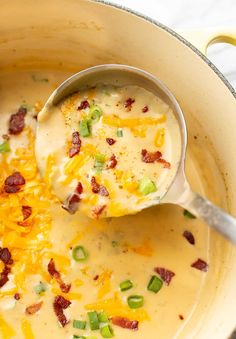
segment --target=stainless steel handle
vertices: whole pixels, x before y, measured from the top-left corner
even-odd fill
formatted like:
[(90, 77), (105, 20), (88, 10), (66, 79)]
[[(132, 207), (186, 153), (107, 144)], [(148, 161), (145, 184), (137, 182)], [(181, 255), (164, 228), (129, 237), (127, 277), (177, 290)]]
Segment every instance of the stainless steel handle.
[(218, 231), (228, 239), (236, 245), (236, 218), (230, 215), (220, 208), (215, 205), (211, 202), (197, 193), (193, 193), (190, 189), (187, 195), (181, 205), (189, 211), (194, 215), (203, 219), (208, 225), (212, 227)]

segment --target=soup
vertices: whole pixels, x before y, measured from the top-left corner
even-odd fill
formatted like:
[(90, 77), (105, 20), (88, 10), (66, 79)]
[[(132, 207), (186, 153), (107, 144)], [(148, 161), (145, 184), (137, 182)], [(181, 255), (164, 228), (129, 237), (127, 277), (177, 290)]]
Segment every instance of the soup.
[[(0, 332), (2, 338), (72, 338), (81, 337), (98, 339), (113, 334), (115, 338), (172, 338), (180, 332), (187, 322), (199, 300), (207, 275), (208, 261), (208, 231), (207, 227), (177, 206), (164, 205), (148, 209), (135, 215), (117, 218), (93, 219), (87, 217), (79, 211), (72, 216), (61, 207), (61, 203), (51, 192), (52, 177), (46, 172), (43, 180), (39, 174), (34, 153), (36, 118), (50, 92), (63, 80), (69, 76), (68, 72), (47, 71), (1, 72), (0, 85), (1, 119), (0, 130), (2, 138), (0, 149), (1, 164), (0, 181), (1, 188), (0, 201), (1, 266), (0, 309)], [(207, 187), (199, 169), (194, 153), (190, 153), (187, 162), (187, 170), (188, 176), (195, 189), (203, 193)]]
[(42, 174), (50, 173), (53, 191), (63, 204), (64, 208), (73, 214), (77, 209), (92, 217), (111, 216), (120, 216), (136, 212), (154, 201), (158, 202), (163, 196), (174, 178), (179, 162), (181, 147), (181, 139), (178, 123), (171, 108), (160, 98), (143, 88), (134, 85), (119, 87), (108, 85), (99, 85), (90, 89), (80, 91), (71, 95), (55, 106), (45, 107), (39, 115), (38, 120), (39, 124), (37, 132), (36, 155)]

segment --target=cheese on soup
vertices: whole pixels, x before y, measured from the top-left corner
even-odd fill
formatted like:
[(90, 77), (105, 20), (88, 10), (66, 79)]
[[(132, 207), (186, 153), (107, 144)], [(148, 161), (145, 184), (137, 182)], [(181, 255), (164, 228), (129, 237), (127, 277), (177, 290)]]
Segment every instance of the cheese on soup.
[[(112, 336), (119, 339), (138, 339), (161, 338), (170, 339), (180, 336), (186, 324), (193, 326), (192, 317), (200, 300), (204, 299), (205, 306), (208, 281), (207, 267), (209, 246), (209, 233), (207, 227), (177, 206), (165, 205), (147, 209), (135, 215), (117, 218), (91, 219), (79, 210), (76, 214), (71, 215), (61, 207), (61, 202), (50, 192), (53, 180), (51, 171), (57, 158), (52, 156), (47, 159), (47, 167), (43, 179), (39, 174), (34, 150), (37, 115), (53, 89), (70, 75), (65, 71), (17, 71), (14, 67), (14, 72), (1, 72), (0, 77), (0, 254), (0, 339), (74, 339), (78, 338), (99, 339)], [(191, 182), (197, 190), (204, 194), (205, 182), (201, 175), (194, 152), (187, 159), (187, 173)], [(50, 126), (49, 132), (54, 135), (50, 143), (41, 144), (51, 152), (56, 142), (62, 142), (60, 146), (68, 151), (73, 148), (71, 140), (71, 130), (67, 150), (64, 143), (62, 120), (55, 116), (55, 124)], [(61, 154), (68, 160), (80, 159), (84, 146), (88, 157), (93, 150), (93, 144), (80, 134), (81, 144), (81, 153), (70, 158), (66, 152)], [(105, 141), (104, 152), (108, 158), (112, 155), (109, 151), (118, 145), (118, 140), (126, 140), (116, 134), (101, 137), (113, 138), (117, 142), (111, 146)], [(162, 158), (173, 166), (173, 159), (161, 146), (156, 145), (146, 151), (162, 151)], [(168, 109), (163, 106), (163, 110), (155, 115), (149, 111), (140, 113), (141, 118), (157, 118), (165, 113), (168, 121)], [(82, 196), (86, 191), (86, 181), (82, 181), (83, 194), (77, 180), (76, 184), (77, 194)], [(99, 182), (99, 175), (103, 178), (104, 165), (100, 174), (93, 173), (97, 181), (109, 190), (107, 183)], [(86, 119), (90, 107), (75, 111)], [(123, 136), (129, 131), (128, 127), (122, 126)], [(151, 103), (142, 102), (141, 109), (146, 104), (150, 110)], [(74, 141), (75, 151), (79, 144), (76, 137)], [(98, 128), (95, 121), (92, 127), (94, 131)], [(97, 104), (105, 113), (105, 106)], [(155, 164), (143, 163), (139, 160), (141, 166)], [(131, 170), (138, 176), (134, 166)], [(161, 124), (157, 124), (156, 129), (161, 128)], [(117, 153), (117, 163), (118, 170), (119, 158)], [(150, 171), (149, 178), (154, 181)], [(165, 168), (167, 174), (171, 169)], [(132, 110), (123, 114), (131, 114)]]
[(36, 150), (38, 163), (43, 175), (49, 175), (53, 193), (60, 199), (64, 208), (73, 214), (77, 209), (92, 217), (105, 216), (119, 216), (136, 212), (146, 206), (151, 204), (153, 200), (158, 201), (162, 198), (175, 176), (180, 156), (181, 142), (179, 127), (173, 112), (168, 105), (152, 93), (140, 87), (134, 86), (117, 87), (101, 85), (94, 88), (78, 92), (70, 96), (55, 106), (43, 110), (39, 115), (39, 124), (37, 136)]

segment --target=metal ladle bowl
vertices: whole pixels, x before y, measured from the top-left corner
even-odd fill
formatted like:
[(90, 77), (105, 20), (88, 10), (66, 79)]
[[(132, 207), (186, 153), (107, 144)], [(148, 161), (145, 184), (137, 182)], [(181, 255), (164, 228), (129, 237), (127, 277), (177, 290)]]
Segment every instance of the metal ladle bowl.
[(181, 135), (181, 145), (182, 143), (181, 153), (177, 169), (172, 181), (167, 188), (166, 193), (162, 196), (160, 200), (154, 200), (142, 207), (144, 208), (160, 204), (169, 203), (179, 205), (191, 212), (194, 215), (201, 218), (210, 226), (216, 229), (227, 238), (236, 244), (236, 219), (197, 193), (192, 191), (185, 175), (185, 160), (187, 140), (187, 133), (185, 120), (181, 109), (176, 99), (170, 91), (159, 79), (145, 71), (131, 66), (114, 64), (107, 64), (89, 68), (78, 73), (72, 76), (65, 81), (52, 93), (41, 112), (48, 110), (53, 106), (55, 106), (63, 99), (75, 92), (93, 87), (99, 84), (108, 84), (116, 86), (137, 85), (151, 92), (159, 97), (171, 107), (175, 115), (178, 122)]

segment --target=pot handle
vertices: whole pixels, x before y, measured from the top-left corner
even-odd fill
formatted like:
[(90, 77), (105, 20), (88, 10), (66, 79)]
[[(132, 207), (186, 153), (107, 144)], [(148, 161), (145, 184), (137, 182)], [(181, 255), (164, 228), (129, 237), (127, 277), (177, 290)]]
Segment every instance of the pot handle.
[(203, 197), (197, 193), (193, 192), (188, 186), (184, 195), (184, 199), (181, 201), (179, 201), (179, 204), (193, 214), (194, 216), (199, 217), (205, 221), (208, 225), (215, 229), (223, 235), (233, 243), (236, 244), (236, 218), (227, 213), (223, 210), (215, 205), (207, 199)]
[(191, 43), (200, 50), (203, 54), (207, 55), (207, 48), (212, 44), (222, 42), (231, 44), (236, 46), (236, 29), (235, 27), (233, 28), (215, 28), (197, 29), (193, 29), (184, 31), (179, 31), (178, 33)]

